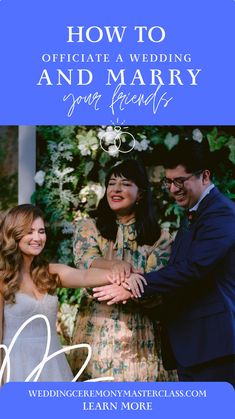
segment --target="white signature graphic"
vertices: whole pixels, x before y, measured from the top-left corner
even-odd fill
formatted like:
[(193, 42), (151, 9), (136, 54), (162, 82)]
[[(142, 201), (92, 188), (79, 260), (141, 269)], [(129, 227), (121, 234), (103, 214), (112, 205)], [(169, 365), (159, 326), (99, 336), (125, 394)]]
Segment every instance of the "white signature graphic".
[[(0, 384), (3, 377), (3, 374), (5, 374), (4, 381), (6, 383), (10, 381), (10, 374), (11, 370), (10, 361), (10, 355), (13, 348), (16, 342), (18, 337), (28, 324), (32, 322), (37, 319), (41, 319), (45, 321), (47, 332), (47, 340), (44, 355), (41, 361), (30, 373), (26, 378), (24, 382), (29, 382), (32, 378), (35, 383), (38, 379), (46, 363), (53, 358), (65, 352), (75, 349), (83, 348), (87, 348), (88, 352), (87, 358), (82, 366), (76, 375), (73, 379), (72, 382), (76, 381), (80, 376), (88, 364), (91, 358), (92, 352), (91, 346), (88, 344), (78, 344), (69, 346), (61, 349), (49, 355), (50, 346), (51, 342), (51, 333), (50, 324), (46, 316), (38, 314), (31, 317), (23, 323), (14, 336), (9, 346), (3, 345), (5, 344), (0, 344), (0, 350), (3, 349), (5, 355), (0, 371)], [(102, 377), (97, 379), (85, 380), (88, 381), (112, 381), (114, 377)]]

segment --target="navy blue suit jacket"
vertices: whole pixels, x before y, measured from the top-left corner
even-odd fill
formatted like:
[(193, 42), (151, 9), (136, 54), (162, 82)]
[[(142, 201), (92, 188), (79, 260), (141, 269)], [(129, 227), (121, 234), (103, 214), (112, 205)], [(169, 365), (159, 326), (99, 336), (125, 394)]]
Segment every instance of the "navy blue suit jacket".
[(203, 363), (218, 358), (235, 354), (235, 204), (214, 188), (202, 201), (199, 206), (196, 217), (190, 226), (182, 225), (176, 237), (169, 262), (167, 266), (158, 271), (149, 273), (145, 275), (148, 284), (145, 288), (144, 297), (160, 293), (163, 297), (164, 302), (162, 318), (164, 327), (163, 344), (163, 361), (166, 368), (173, 368), (178, 364), (187, 367)]

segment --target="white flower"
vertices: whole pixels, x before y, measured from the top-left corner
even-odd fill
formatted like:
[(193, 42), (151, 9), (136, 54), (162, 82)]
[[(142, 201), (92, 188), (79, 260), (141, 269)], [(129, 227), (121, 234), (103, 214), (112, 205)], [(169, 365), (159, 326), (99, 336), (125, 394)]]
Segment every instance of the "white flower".
[(78, 147), (78, 148), (83, 156), (90, 155), (91, 153), (90, 149), (86, 146), (88, 145), (83, 144), (79, 144)]
[(105, 130), (101, 130), (101, 128), (97, 135), (100, 140), (102, 139), (106, 132)]
[(80, 144), (79, 143), (78, 148), (81, 152), (82, 150), (87, 148), (85, 144)]
[(98, 138), (103, 141), (106, 145), (113, 144), (114, 144), (114, 141), (117, 135), (117, 133), (113, 128), (112, 126), (109, 126), (105, 129), (107, 130), (100, 130), (98, 134)]
[(104, 139), (106, 144), (109, 145), (109, 144), (113, 144), (115, 139), (117, 135), (117, 133), (113, 131), (111, 132), (109, 132), (104, 135)]
[(133, 143), (134, 145), (134, 149), (140, 152), (142, 151), (141, 143), (139, 141), (135, 141), (135, 145), (133, 141), (132, 141), (130, 145), (133, 147)]
[(142, 151), (141, 143), (136, 140), (134, 141), (135, 140), (131, 141), (129, 145), (131, 148), (132, 150), (133, 148), (138, 151)]
[(89, 182), (85, 187), (81, 189), (79, 195), (80, 195), (80, 199), (82, 203), (88, 203), (86, 204), (90, 207), (96, 207), (98, 203), (103, 196), (106, 189), (99, 184)]
[(115, 157), (119, 155), (119, 151), (116, 145), (112, 145), (110, 146), (109, 146), (108, 150), (108, 154), (113, 157)]
[(131, 141), (129, 145), (130, 145), (131, 149), (133, 149), (133, 148), (138, 151), (140, 152), (142, 151), (146, 151), (149, 147), (149, 145), (150, 141), (146, 139), (144, 139), (140, 141), (137, 141), (135, 138), (135, 141)]
[(85, 150), (81, 151), (81, 153), (83, 156), (90, 155), (91, 155), (91, 151), (88, 149), (83, 149)]
[(40, 170), (35, 174), (34, 179), (35, 183), (39, 185), (40, 186), (42, 186), (44, 182), (45, 178), (45, 174), (46, 174), (44, 171)]
[(99, 184), (93, 184), (92, 186), (91, 184), (91, 189), (96, 193), (98, 200), (98, 201), (103, 197), (105, 192), (105, 188)]
[(143, 139), (140, 143), (142, 150), (145, 151), (147, 150), (149, 145), (150, 141), (146, 139)]
[(91, 148), (92, 152), (93, 151), (97, 150), (99, 146), (97, 142), (96, 144), (92, 144), (90, 148)]
[(197, 141), (197, 142), (201, 143), (203, 139), (203, 135), (201, 131), (198, 129), (194, 129), (192, 133), (192, 136), (193, 140)]

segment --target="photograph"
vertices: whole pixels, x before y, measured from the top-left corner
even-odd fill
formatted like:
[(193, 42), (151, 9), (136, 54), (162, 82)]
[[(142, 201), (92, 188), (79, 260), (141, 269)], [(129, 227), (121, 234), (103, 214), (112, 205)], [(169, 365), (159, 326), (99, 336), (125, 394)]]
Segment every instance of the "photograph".
[(0, 404), (10, 419), (19, 416), (50, 419), (52, 415), (61, 418), (72, 415), (107, 418), (111, 411), (118, 419), (155, 416), (163, 419), (232, 418), (235, 392), (235, 177), (234, 56), (233, 52), (235, 2), (231, 0), (189, 2), (185, 0), (146, 0), (144, 4), (121, 0), (116, 5), (104, 0), (93, 2), (42, 0), (12, 2), (0, 0), (0, 86)]
[[(227, 381), (234, 385), (233, 335), (234, 331), (233, 312), (234, 235), (235, 163), (235, 128), (226, 126), (219, 127), (137, 126), (126, 127), (124, 132), (120, 126), (0, 126), (1, 151), (1, 294), (2, 342), (9, 350), (9, 362), (3, 356), (2, 379), (7, 381), (60, 381), (109, 379), (115, 382), (198, 381)], [(47, 325), (44, 318), (26, 326), (15, 341), (15, 335), (21, 326), (36, 314), (46, 316), (50, 326), (51, 339), (48, 355), (67, 347), (67, 356), (60, 354), (49, 359), (42, 368), (37, 367), (42, 360), (48, 337)]]

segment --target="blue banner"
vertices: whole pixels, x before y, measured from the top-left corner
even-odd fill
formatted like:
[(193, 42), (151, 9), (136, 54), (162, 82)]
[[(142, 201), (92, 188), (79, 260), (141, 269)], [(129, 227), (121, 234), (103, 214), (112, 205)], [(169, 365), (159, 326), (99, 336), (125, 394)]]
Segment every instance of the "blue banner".
[[(107, 0), (94, 1), (62, 0), (0, 0), (0, 52), (1, 56), (0, 77), (0, 125), (201, 125), (234, 125), (235, 117), (234, 97), (235, 93), (235, 79), (234, 74), (235, 0), (146, 0), (142, 2), (121, 0), (114, 2)], [(1, 410), (10, 419), (18, 416), (40, 418), (65, 418), (69, 415), (88, 417), (132, 417), (165, 419), (176, 418), (184, 419), (233, 418), (235, 395), (233, 387), (226, 383), (165, 383), (7, 383), (0, 391)]]
[(172, 418), (179, 419), (209, 419), (234, 418), (234, 410), (235, 394), (232, 386), (226, 383), (69, 383), (9, 383), (4, 386), (0, 393), (1, 410), (7, 413), (7, 418), (12, 419), (24, 415), (24, 418), (45, 419), (53, 417), (60, 418), (74, 417), (91, 418), (99, 417), (103, 419), (112, 417), (125, 418), (153, 418), (167, 419)]
[(5, 125), (14, 124), (59, 124), (94, 125), (111, 124), (122, 125), (234, 125), (234, 57), (233, 50), (235, 28), (234, 24), (235, 4), (233, 0), (203, 1), (147, 0), (143, 3), (119, 0), (115, 5), (106, 0), (97, 2), (70, 0), (53, 1), (41, 0), (22, 0), (18, 1), (0, 0), (1, 67), (0, 72), (0, 123)]

